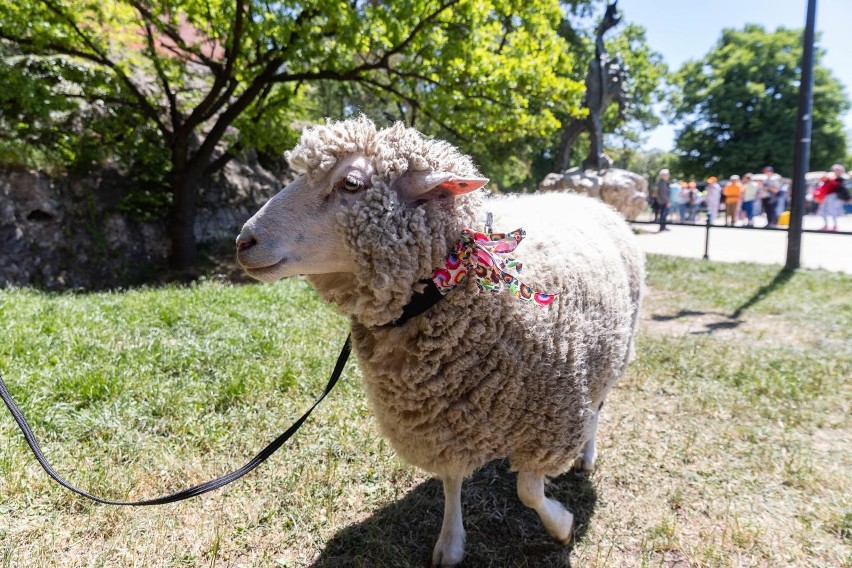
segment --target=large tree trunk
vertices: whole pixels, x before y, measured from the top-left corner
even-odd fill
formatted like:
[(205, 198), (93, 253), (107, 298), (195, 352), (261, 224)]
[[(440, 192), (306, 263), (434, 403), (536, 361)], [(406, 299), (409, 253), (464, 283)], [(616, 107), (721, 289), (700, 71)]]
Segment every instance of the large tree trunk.
[(169, 182), (173, 200), (169, 231), (171, 240), (170, 264), (173, 269), (184, 270), (192, 268), (197, 262), (197, 247), (194, 231), (194, 225), (196, 213), (196, 203), (199, 183), (201, 178), (200, 174), (188, 158), (189, 147), (188, 140), (175, 140), (172, 149), (172, 169), (169, 176)]
[(170, 182), (173, 199), (172, 216), (169, 229), (171, 241), (170, 265), (175, 269), (184, 270), (193, 267), (197, 261), (197, 248), (194, 231), (198, 179), (184, 171), (173, 171), (170, 177)]

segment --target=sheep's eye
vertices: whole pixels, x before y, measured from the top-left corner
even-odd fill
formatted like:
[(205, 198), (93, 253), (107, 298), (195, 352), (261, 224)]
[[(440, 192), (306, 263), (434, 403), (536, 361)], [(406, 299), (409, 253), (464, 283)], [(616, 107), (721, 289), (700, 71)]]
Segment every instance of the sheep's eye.
[(354, 174), (348, 174), (340, 183), (340, 187), (345, 190), (349, 192), (356, 192), (363, 188), (364, 182), (361, 178)]

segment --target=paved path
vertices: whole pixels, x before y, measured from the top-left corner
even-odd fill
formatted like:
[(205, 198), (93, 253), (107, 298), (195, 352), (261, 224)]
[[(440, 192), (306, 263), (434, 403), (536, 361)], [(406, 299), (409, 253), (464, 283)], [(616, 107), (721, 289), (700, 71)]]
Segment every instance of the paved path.
[[(709, 259), (713, 261), (736, 262), (751, 262), (782, 265), (786, 263), (787, 232), (737, 229), (727, 229), (720, 225), (710, 229)], [(686, 226), (669, 226), (670, 230), (658, 234), (656, 225), (634, 224), (633, 227), (639, 231), (639, 242), (645, 252), (697, 258), (703, 258), (705, 242), (705, 229), (704, 225)], [(802, 233), (801, 264), (802, 268), (818, 268), (852, 274), (852, 235), (812, 233)], [(805, 217), (804, 229), (819, 229), (823, 224), (821, 216), (810, 215)], [(847, 215), (839, 219), (839, 230), (852, 232), (852, 215)]]

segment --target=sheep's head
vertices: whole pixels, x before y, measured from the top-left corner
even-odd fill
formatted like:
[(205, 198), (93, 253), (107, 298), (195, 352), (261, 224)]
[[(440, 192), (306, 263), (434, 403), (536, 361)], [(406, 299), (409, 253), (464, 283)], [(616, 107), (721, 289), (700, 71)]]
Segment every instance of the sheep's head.
[[(291, 166), (305, 173), (275, 196), (245, 224), (237, 240), (237, 257), (250, 276), (268, 282), (294, 275), (353, 275), (363, 287), (370, 288), (371, 302), (377, 305), (393, 303), (392, 299), (411, 291), (411, 284), (434, 267), (448, 252), (446, 239), (455, 240), (462, 226), (470, 222), (470, 210), (478, 199), (469, 197), (458, 198), (483, 186), (488, 180), (480, 177), (470, 159), (445, 142), (428, 140), (414, 130), (399, 124), (378, 131), (369, 119), (363, 117), (311, 128), (305, 131), (299, 144), (287, 156)], [(413, 266), (412, 275), (401, 278), (406, 282), (392, 282), (402, 265)]]

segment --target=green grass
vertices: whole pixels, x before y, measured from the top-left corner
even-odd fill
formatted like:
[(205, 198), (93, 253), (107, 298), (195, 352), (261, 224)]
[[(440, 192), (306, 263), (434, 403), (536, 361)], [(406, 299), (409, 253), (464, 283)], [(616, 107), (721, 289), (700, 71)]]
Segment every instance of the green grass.
[[(588, 480), (566, 475), (552, 482), (549, 492), (570, 506), (577, 522), (575, 541), (566, 549), (550, 542), (535, 514), (523, 508), (514, 493), (514, 477), (504, 462), (491, 463), (465, 482), (463, 501), (468, 538), (466, 566), (851, 566), (852, 377), (852, 277), (806, 270), (787, 277), (771, 267), (652, 257), (637, 360), (613, 392), (602, 415), (598, 469)], [(83, 488), (111, 498), (144, 498), (179, 489), (235, 469), (300, 416), (324, 386), (346, 334), (346, 320), (322, 303), (304, 281), (293, 280), (271, 285), (236, 286), (209, 280), (195, 285), (88, 294), (52, 294), (31, 290), (0, 290), (0, 371), (31, 423), (56, 469)], [(353, 361), (337, 388), (281, 452), (242, 481), (202, 498), (164, 507), (123, 509), (90, 504), (55, 486), (35, 463), (9, 416), (0, 417), (0, 566), (424, 566), (441, 524), (441, 484), (398, 460), (376, 429)]]

